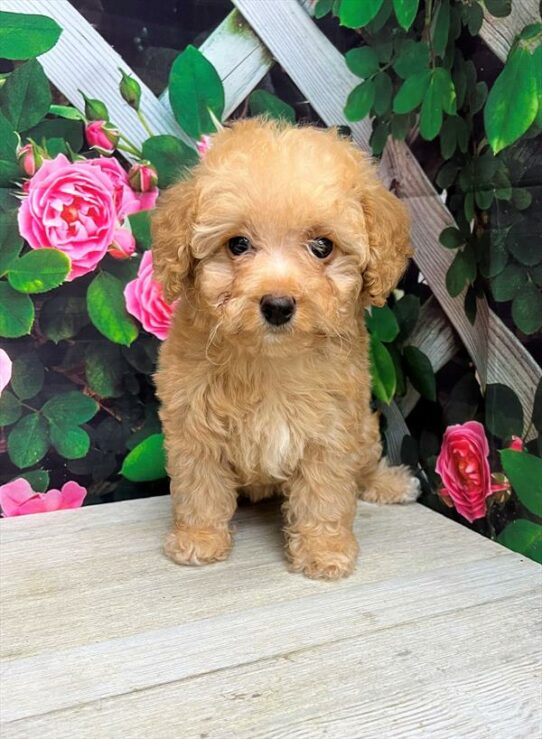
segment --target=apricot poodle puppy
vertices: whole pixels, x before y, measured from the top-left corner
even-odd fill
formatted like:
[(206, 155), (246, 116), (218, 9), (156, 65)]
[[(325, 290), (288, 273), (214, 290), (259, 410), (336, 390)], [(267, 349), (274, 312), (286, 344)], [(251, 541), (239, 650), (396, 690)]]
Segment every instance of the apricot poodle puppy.
[(162, 346), (156, 380), (165, 435), (175, 525), (166, 542), (166, 552), (176, 563), (196, 565), (226, 559), (232, 545), (231, 521), (240, 493), (256, 501), (277, 492), (283, 495), (287, 552), (292, 568), (314, 578), (336, 578), (352, 573), (359, 548), (352, 530), (358, 496), (372, 502), (399, 503), (415, 500), (419, 486), (405, 467), (389, 467), (382, 455), (377, 416), (370, 409), (371, 384), (364, 313), (368, 305), (382, 305), (404, 271), (410, 252), (408, 216), (403, 205), (381, 185), (368, 158), (333, 130), (302, 128), (256, 119), (238, 122), (213, 136), (211, 149), (189, 176), (162, 194), (153, 223), (154, 270), (168, 300), (181, 299), (168, 337)]

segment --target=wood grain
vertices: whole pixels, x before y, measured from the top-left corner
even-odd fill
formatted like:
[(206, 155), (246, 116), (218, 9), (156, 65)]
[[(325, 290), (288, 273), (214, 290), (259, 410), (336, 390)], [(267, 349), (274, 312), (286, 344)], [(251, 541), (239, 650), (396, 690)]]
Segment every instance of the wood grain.
[(542, 638), (536, 625), (540, 594), (540, 567), (418, 505), (383, 508), (360, 503), (356, 527), (363, 547), (359, 568), (351, 578), (336, 584), (310, 581), (287, 572), (283, 561), (278, 506), (271, 502), (238, 511), (235, 551), (229, 561), (206, 568), (180, 568), (166, 560), (159, 549), (169, 520), (169, 501), (163, 497), (5, 520), (0, 523), (1, 626), (2, 668), (0, 711), (3, 737), (181, 737), (322, 736), (414, 736), (415, 726), (424, 725), (427, 737), (486, 736), (496, 718), (504, 733), (491, 736), (529, 736), (542, 714), (536, 678)]
[(485, 11), (480, 36), (501, 61), (505, 61), (508, 55), (509, 50), (516, 36), (525, 26), (533, 23), (540, 22), (540, 17), (537, 0), (513, 0), (511, 4), (511, 13), (507, 17), (499, 18), (491, 16), (489, 12)]

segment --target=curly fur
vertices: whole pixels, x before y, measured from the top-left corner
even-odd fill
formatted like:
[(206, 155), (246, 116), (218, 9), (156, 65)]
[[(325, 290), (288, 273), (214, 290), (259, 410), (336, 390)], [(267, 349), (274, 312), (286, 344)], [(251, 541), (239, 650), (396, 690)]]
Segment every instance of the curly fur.
[[(382, 458), (378, 422), (370, 407), (370, 379), (363, 312), (368, 305), (382, 305), (405, 269), (410, 252), (409, 223), (405, 207), (380, 184), (370, 159), (332, 130), (294, 127), (262, 120), (241, 121), (215, 135), (211, 150), (189, 176), (162, 194), (153, 223), (154, 269), (169, 299), (182, 298), (168, 338), (162, 346), (156, 380), (166, 441), (175, 527), (166, 542), (166, 553), (179, 564), (199, 564), (225, 559), (233, 543), (229, 524), (240, 491), (257, 500), (279, 491), (283, 495), (287, 551), (292, 568), (313, 577), (334, 578), (349, 574), (354, 569), (358, 547), (352, 530), (357, 494), (374, 502), (404, 502), (415, 499), (418, 487), (405, 468), (390, 468)], [(271, 292), (295, 297), (297, 307), (293, 321), (278, 330), (265, 324), (259, 310), (260, 297)], [(336, 247), (329, 259), (319, 260), (306, 248), (312, 237), (329, 237)], [(234, 258), (227, 249), (227, 241), (236, 234), (248, 237), (255, 248), (249, 253)]]

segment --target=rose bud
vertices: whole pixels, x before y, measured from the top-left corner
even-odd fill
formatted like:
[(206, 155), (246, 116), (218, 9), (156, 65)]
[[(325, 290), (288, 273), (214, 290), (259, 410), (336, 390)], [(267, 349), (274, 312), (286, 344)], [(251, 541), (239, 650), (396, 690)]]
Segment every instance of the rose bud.
[(42, 149), (33, 142), (31, 140), (30, 142), (17, 148), (17, 158), (19, 165), (27, 176), (32, 177), (41, 165), (45, 157)]
[(154, 167), (147, 161), (142, 161), (133, 165), (128, 173), (128, 177), (130, 185), (136, 192), (149, 192), (156, 188), (158, 180), (158, 176)]
[(85, 116), (88, 121), (109, 120), (109, 114), (106, 106), (101, 100), (88, 98), (80, 89), (79, 91), (85, 100)]
[(96, 120), (87, 124), (85, 130), (85, 135), (87, 143), (90, 147), (105, 155), (109, 155), (113, 153), (119, 141), (120, 132), (110, 124), (102, 120)]
[(523, 441), (520, 437), (516, 436), (512, 436), (509, 444), (508, 445), (508, 449), (509, 449), (520, 452), (524, 450), (524, 446)]
[(125, 228), (118, 228), (114, 234), (113, 241), (108, 251), (111, 256), (120, 260), (128, 258), (134, 254), (136, 247), (135, 239), (130, 231)]
[(139, 110), (141, 95), (141, 88), (137, 80), (126, 74), (122, 69), (118, 69), (121, 73), (122, 77), (119, 87), (120, 92), (122, 97), (133, 109), (137, 111)]
[(198, 142), (196, 144), (196, 148), (200, 157), (203, 158), (207, 153), (210, 149), (212, 145), (212, 140), (211, 136), (207, 135), (202, 135)]

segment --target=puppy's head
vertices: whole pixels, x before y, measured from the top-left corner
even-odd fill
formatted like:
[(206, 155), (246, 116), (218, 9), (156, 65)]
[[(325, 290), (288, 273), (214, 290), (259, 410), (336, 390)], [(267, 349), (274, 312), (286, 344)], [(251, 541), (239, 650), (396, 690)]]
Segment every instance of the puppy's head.
[(351, 334), (362, 308), (370, 304), (382, 305), (404, 271), (410, 251), (408, 218), (404, 206), (381, 185), (369, 160), (351, 144), (331, 130), (300, 128), (254, 119), (237, 123), (214, 136), (212, 148), (188, 178), (162, 194), (153, 223), (153, 247), (155, 271), (169, 301), (181, 296), (209, 321), (211, 327), (225, 337), (269, 353), (291, 347), (310, 346), (323, 336)]

